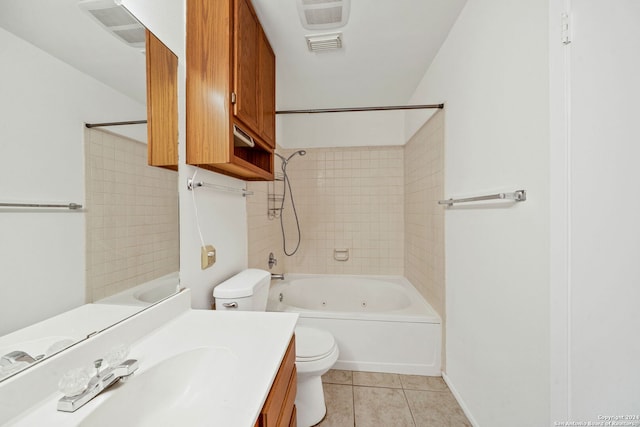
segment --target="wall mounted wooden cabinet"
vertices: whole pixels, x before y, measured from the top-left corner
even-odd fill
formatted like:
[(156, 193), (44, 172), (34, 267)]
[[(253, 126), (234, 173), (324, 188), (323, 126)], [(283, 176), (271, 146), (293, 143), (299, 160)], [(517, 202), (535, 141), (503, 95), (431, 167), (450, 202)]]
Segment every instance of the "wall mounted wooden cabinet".
[[(187, 163), (247, 180), (273, 180), (273, 150), (275, 146), (275, 57), (253, 8), (249, 0), (187, 0)], [(243, 136), (234, 138), (234, 128)], [(252, 141), (248, 145), (241, 141)]]
[(148, 165), (177, 170), (178, 166), (178, 92), (177, 87), (178, 59), (174, 53), (169, 49), (154, 35), (146, 29), (146, 65), (147, 87), (147, 121), (148, 143)]

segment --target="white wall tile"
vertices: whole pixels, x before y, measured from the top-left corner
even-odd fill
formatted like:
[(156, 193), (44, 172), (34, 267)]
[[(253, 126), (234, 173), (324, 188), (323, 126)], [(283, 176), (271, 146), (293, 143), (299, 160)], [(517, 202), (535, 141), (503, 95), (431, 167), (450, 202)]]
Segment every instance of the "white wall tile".
[(85, 131), (86, 197), (86, 217), (87, 257), (86, 282), (88, 301), (108, 296), (160, 276), (179, 270), (179, 248), (177, 174), (171, 171), (147, 166), (147, 148), (144, 144), (106, 132), (91, 129)]

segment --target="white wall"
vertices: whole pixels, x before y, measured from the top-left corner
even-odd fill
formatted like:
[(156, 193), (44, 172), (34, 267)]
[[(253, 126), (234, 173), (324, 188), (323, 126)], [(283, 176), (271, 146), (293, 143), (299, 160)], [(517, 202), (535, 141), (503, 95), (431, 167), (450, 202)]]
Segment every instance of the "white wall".
[(403, 136), (404, 116), (403, 111), (382, 111), (378, 112), (364, 112), (330, 113), (277, 115), (277, 138), (278, 144), (285, 148), (338, 147), (403, 145), (405, 141)]
[[(196, 212), (191, 191), (186, 188), (187, 178), (192, 177), (197, 169), (185, 164), (186, 152), (186, 107), (185, 24), (185, 2), (181, 0), (163, 0), (160, 6), (156, 0), (127, 0), (123, 3), (131, 11), (179, 57), (179, 145), (180, 240), (180, 277), (182, 285), (192, 289), (192, 304), (194, 308), (207, 309), (211, 307), (213, 286), (247, 267), (247, 219), (245, 199), (241, 196), (203, 188), (196, 190), (196, 207), (205, 244), (212, 244), (217, 250), (217, 263), (205, 271), (200, 269), (201, 243), (196, 224)], [(233, 187), (242, 187), (246, 185), (243, 181), (200, 169), (197, 173), (197, 180)]]
[[(0, 28), (0, 43), (3, 61), (0, 70), (0, 115), (2, 119), (0, 127), (0, 201), (27, 202), (74, 202), (83, 204), (84, 193), (83, 138), (84, 123), (127, 119), (145, 116), (145, 107), (83, 74)], [(1, 261), (0, 314), (0, 335), (85, 303), (84, 280), (85, 262), (84, 239), (84, 216), (83, 212), (3, 209), (0, 213), (0, 257)]]
[[(455, 197), (527, 189), (529, 200), (513, 206), (449, 209), (445, 215), (447, 343), (447, 378), (474, 422), (482, 426), (543, 426), (549, 420), (549, 189), (549, 171), (548, 4), (540, 1), (478, 0), (467, 4), (409, 103), (446, 103), (445, 138), (445, 197)], [(422, 112), (407, 114), (406, 140), (424, 120)]]
[[(638, 216), (640, 201), (635, 195), (635, 184), (639, 181), (640, 133), (637, 126), (639, 113), (640, 83), (638, 79), (640, 40), (640, 4), (631, 0), (600, 2), (585, 0), (571, 0), (572, 42), (565, 48), (552, 48), (554, 92), (554, 107), (567, 121), (555, 124), (553, 141), (556, 147), (552, 153), (552, 194), (554, 202), (552, 221), (555, 232), (551, 250), (564, 261), (552, 269), (552, 324), (553, 402), (552, 421), (599, 422), (603, 416), (640, 415), (640, 353), (638, 303), (640, 299), (639, 277), (640, 231)], [(557, 28), (559, 12), (563, 10), (564, 1), (552, 1), (552, 22)], [(638, 420), (622, 420), (617, 421), (638, 424)]]

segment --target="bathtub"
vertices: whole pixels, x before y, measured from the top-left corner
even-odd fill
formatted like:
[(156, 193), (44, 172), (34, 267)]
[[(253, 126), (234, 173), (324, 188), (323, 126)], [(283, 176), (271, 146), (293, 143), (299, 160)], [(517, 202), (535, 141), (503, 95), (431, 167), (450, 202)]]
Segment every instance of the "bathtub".
[(144, 307), (149, 306), (163, 299), (176, 293), (180, 290), (179, 272), (173, 272), (157, 278), (135, 286), (131, 288), (105, 298), (95, 301), (94, 304), (108, 304), (125, 305), (140, 306)]
[(441, 376), (441, 318), (406, 278), (399, 276), (366, 276), (286, 274), (284, 281), (273, 281), (270, 290), (267, 311), (299, 312), (299, 325), (325, 329), (333, 334), (339, 346), (340, 355), (334, 369), (437, 376)]

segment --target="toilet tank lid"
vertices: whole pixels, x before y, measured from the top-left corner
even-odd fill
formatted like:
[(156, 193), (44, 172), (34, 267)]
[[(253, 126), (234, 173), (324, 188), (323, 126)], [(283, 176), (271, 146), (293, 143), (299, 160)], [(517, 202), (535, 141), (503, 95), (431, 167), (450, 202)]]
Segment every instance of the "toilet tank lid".
[(238, 298), (252, 296), (256, 290), (262, 286), (269, 285), (271, 276), (269, 272), (259, 269), (246, 269), (216, 286), (213, 291), (214, 298)]

